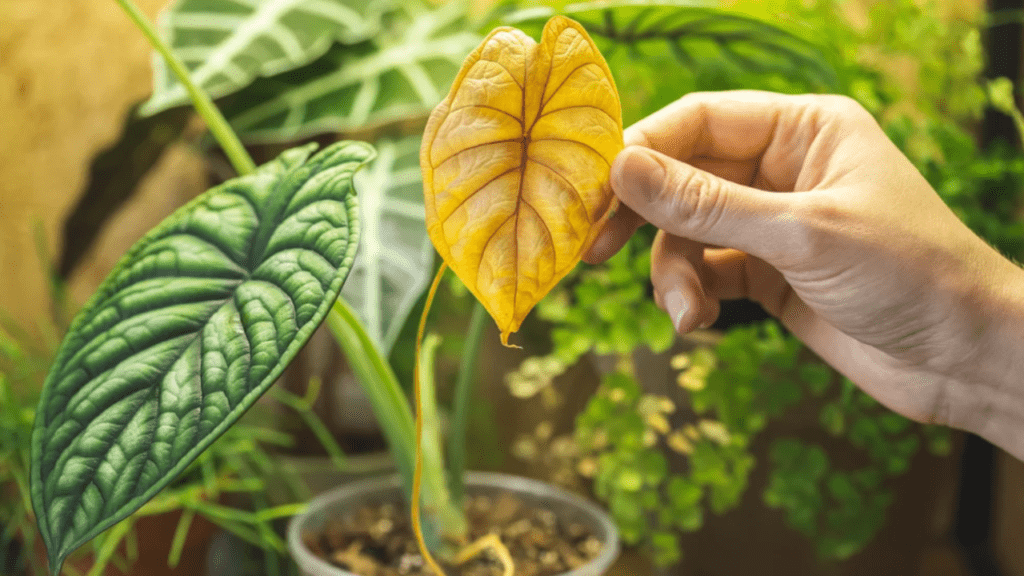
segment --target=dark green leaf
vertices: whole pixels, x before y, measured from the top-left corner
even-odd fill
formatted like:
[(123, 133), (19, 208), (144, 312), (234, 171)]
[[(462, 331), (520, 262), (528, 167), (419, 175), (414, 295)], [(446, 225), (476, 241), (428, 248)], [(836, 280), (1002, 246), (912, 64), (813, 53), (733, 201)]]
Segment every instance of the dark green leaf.
[[(611, 53), (618, 49), (632, 51), (635, 60), (642, 60), (650, 45), (668, 45), (682, 65), (693, 68), (713, 60), (725, 60), (742, 70), (763, 74), (780, 74), (805, 78), (823, 89), (838, 89), (839, 81), (824, 46), (812, 40), (809, 32), (784, 28), (779, 25), (714, 6), (711, 2), (683, 3), (667, 0), (641, 2), (620, 0), (613, 2), (586, 2), (567, 6), (562, 13), (580, 22), (594, 38), (603, 52)], [(544, 8), (534, 8), (512, 13), (504, 21), (534, 34), (555, 11)]]
[(352, 184), (353, 173), (373, 156), (373, 148), (361, 142), (340, 142), (309, 158), (315, 145), (291, 150), (251, 174), (226, 182), (186, 205), (141, 239), (118, 264), (76, 318), (61, 345), (42, 392), (32, 437), (32, 501), (54, 572), (72, 550), (140, 507), (174, 478), (264, 393), (324, 318), (340, 290), (355, 255), (358, 232), (357, 204)]

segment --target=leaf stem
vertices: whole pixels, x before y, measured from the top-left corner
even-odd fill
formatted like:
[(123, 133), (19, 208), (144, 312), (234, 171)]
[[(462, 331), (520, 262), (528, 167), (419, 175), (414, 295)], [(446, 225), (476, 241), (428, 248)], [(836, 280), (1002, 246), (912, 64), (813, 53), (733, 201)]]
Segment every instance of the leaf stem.
[(424, 339), (426, 321), (438, 286), (447, 267), (446, 263), (442, 262), (427, 293), (426, 301), (420, 320), (416, 338), (416, 362), (414, 370), (414, 405), (416, 414), (415, 427), (415, 443), (416, 448), (411, 500), (411, 519), (412, 529), (420, 552), (431, 571), (440, 576), (447, 575), (436, 562), (424, 538), (421, 521), (421, 506), (420, 499), (424, 467), (422, 447), (424, 427), (423, 425), (421, 379), (421, 345)]
[(370, 401), (393, 454), (406, 491), (406, 496), (410, 496), (414, 465), (415, 443), (415, 429), (413, 415), (407, 399), (392, 370), (375, 346), (353, 310), (342, 298), (338, 298), (327, 317), (327, 324), (337, 342), (342, 349), (349, 364)]
[(461, 360), (454, 393), (452, 421), (448, 452), (450, 477), (449, 488), (453, 502), (461, 504), (464, 493), (464, 476), (466, 465), (466, 434), (469, 402), (475, 378), (477, 359), (487, 312), (479, 302), (475, 301)]
[(233, 166), (239, 175), (251, 174), (257, 167), (234, 131), (206, 92), (192, 81), (185, 66), (160, 38), (152, 24), (131, 0), (116, 0), (129, 17), (147, 38), (152, 46), (164, 59), (178, 80), (183, 84), (197, 112), (203, 119), (211, 133), (221, 146)]
[(434, 375), (436, 353), (442, 339), (436, 333), (429, 333), (424, 338), (418, 358), (418, 367), (420, 378), (419, 413), (423, 428), (421, 440), (421, 449), (423, 468), (429, 472), (423, 478), (425, 492), (433, 496), (427, 502), (431, 507), (429, 519), (435, 532), (454, 541), (464, 538), (468, 532), (468, 524), (460, 506), (456, 505), (451, 498), (443, 474), (430, 473), (431, 470), (443, 471), (444, 460), (441, 445), (441, 432), (436, 395), (436, 388)]

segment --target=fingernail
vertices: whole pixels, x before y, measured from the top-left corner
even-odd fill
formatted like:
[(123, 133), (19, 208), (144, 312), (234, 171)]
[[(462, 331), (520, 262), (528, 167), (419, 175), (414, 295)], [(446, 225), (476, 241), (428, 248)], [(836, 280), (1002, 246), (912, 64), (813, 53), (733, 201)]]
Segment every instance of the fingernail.
[(687, 300), (680, 289), (673, 289), (664, 296), (665, 308), (670, 317), (677, 332), (680, 331), (680, 325), (683, 318), (689, 308)]
[(616, 180), (618, 190), (638, 197), (649, 203), (661, 193), (665, 176), (665, 170), (663, 165), (652, 157), (651, 153), (643, 148), (634, 146), (626, 149), (620, 153), (617, 163)]

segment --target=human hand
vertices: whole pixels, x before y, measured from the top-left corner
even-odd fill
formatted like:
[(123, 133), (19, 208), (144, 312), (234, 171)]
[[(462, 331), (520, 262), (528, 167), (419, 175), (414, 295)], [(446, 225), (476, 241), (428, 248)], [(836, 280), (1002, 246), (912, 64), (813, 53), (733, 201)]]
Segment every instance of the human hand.
[[(758, 302), (818, 354), (883, 404), (915, 420), (953, 425), (990, 437), (1008, 433), (992, 421), (999, 411), (1013, 412), (1009, 420), (1024, 421), (1024, 395), (1016, 381), (1024, 351), (1024, 273), (973, 234), (948, 208), (906, 157), (891, 143), (870, 114), (852, 100), (841, 96), (786, 96), (762, 92), (692, 93), (630, 127), (625, 134), (627, 148), (617, 156), (611, 171), (612, 188), (623, 204), (584, 259), (596, 263), (613, 255), (645, 220), (660, 229), (652, 249), (652, 278), (657, 303), (669, 313), (680, 333), (714, 322), (722, 299), (749, 298)], [(1024, 455), (1024, 434), (1015, 434), (1013, 450)]]

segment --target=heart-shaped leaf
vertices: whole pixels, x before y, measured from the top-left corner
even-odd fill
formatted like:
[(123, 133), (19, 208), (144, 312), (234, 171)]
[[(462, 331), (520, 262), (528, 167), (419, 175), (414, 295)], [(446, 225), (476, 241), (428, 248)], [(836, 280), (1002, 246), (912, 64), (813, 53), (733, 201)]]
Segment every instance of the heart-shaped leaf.
[(189, 203), (147, 234), (125, 256), (72, 323), (44, 385), (32, 436), (32, 501), (54, 574), (71, 551), (141, 506), (189, 464), (265, 392), (327, 314), (339, 292), (353, 260), (357, 246), (358, 216), (352, 181), (355, 171), (373, 156), (373, 148), (361, 142), (341, 142), (309, 158), (316, 145), (291, 150), (249, 175), (226, 182)]
[[(193, 82), (215, 97), (224, 96), (245, 87), (258, 77), (270, 76), (307, 64), (324, 54), (336, 41), (351, 45), (371, 38), (380, 32), (382, 15), (393, 7), (377, 0), (261, 0), (256, 2), (232, 0), (178, 0), (161, 13), (159, 23), (161, 36), (188, 68)], [(188, 94), (161, 56), (154, 55), (154, 88), (152, 97), (141, 107), (142, 114), (151, 115), (168, 108), (189, 103)]]
[(500, 327), (503, 344), (537, 302), (577, 264), (610, 213), (614, 199), (609, 186), (610, 164), (623, 146), (621, 108), (611, 71), (585, 30), (575, 21), (557, 15), (545, 25), (539, 45), (517, 28), (498, 27), (466, 59), (446, 99), (432, 112), (423, 137), (420, 160), (423, 173), (427, 226), (433, 245), (452, 269), (482, 303)]

